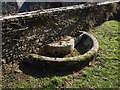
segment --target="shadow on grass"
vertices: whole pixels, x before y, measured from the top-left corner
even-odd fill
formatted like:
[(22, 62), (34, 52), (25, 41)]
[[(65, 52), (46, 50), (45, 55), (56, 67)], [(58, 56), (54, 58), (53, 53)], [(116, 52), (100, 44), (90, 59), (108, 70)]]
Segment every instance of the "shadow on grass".
[[(57, 61), (58, 62), (53, 61), (39, 60), (38, 60), (34, 58), (31, 60), (29, 59), (31, 58), (23, 60), (20, 64), (20, 69), (26, 74), (36, 77), (46, 77), (57, 76), (61, 76), (73, 73), (73, 71), (75, 72), (80, 70), (84, 68), (85, 66), (89, 64), (89, 62), (95, 57), (91, 57), (93, 58), (90, 58), (86, 60), (82, 60), (74, 61), (76, 60), (68, 61), (61, 62)], [(90, 50), (92, 48), (93, 44), (93, 42), (91, 38), (86, 35), (83, 35), (79, 42), (80, 43), (77, 43), (75, 47), (77, 51), (81, 54), (83, 54)], [(33, 64), (31, 64), (27, 63), (24, 61), (28, 61)], [(31, 62), (29, 61), (33, 61)]]
[(39, 65), (36, 66), (25, 62), (26, 61), (21, 61), (19, 67), (21, 71), (22, 69), (22, 72), (28, 75), (30, 75), (34, 77), (41, 78), (49, 77), (56, 76), (62, 76), (66, 75), (71, 74), (74, 72), (80, 71), (82, 69), (87, 65), (90, 63), (88, 62), (79, 63), (77, 62), (73, 62), (67, 63), (69, 62), (62, 64), (64, 63), (60, 63), (48, 62), (41, 62), (41, 65), (37, 66)]

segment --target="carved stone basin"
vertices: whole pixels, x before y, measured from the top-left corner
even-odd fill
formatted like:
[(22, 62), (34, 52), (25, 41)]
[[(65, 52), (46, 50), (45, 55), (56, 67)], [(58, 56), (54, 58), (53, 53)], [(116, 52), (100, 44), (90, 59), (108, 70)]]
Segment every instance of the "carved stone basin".
[[(32, 54), (28, 55), (27, 60), (26, 58), (26, 62), (30, 63), (31, 64), (38, 65), (38, 67), (41, 63), (45, 62), (48, 63), (52, 63), (52, 67), (54, 67), (54, 69), (56, 64), (58, 68), (59, 67), (64, 67), (64, 65), (71, 68), (74, 68), (78, 66), (77, 64), (79, 64), (79, 66), (82, 66), (83, 64), (87, 64), (92, 60), (94, 59), (97, 53), (99, 46), (98, 42), (94, 36), (86, 32), (82, 31), (81, 32), (80, 30), (79, 35), (75, 36), (77, 37), (72, 37), (71, 42), (75, 41), (74, 42), (74, 44), (71, 43), (70, 46), (71, 44), (71, 48), (72, 50), (73, 48), (74, 45), (74, 49), (79, 53), (76, 55), (71, 56), (73, 55), (71, 55), (59, 57), (60, 56), (56, 57), (57, 56), (44, 55)], [(70, 44), (66, 44), (67, 47)], [(60, 52), (61, 54), (62, 50), (62, 48)], [(55, 52), (51, 54), (56, 54)], [(53, 44), (49, 44), (47, 45), (51, 45)], [(53, 49), (49, 47), (51, 50)], [(58, 46), (60, 45), (55, 45)], [(63, 52), (65, 51), (64, 49)], [(74, 38), (74, 40), (72, 39)], [(70, 47), (69, 50), (70, 51)], [(71, 53), (72, 51), (71, 49)]]

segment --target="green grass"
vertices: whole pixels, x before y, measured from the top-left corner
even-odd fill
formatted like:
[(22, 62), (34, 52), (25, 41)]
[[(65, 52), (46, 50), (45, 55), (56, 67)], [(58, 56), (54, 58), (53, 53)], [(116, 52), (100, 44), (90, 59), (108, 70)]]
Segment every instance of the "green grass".
[(68, 88), (118, 88), (120, 85), (118, 82), (119, 74), (118, 72), (119, 66), (118, 67), (119, 60), (118, 56), (119, 57), (118, 53), (119, 51), (118, 46), (119, 48), (118, 42), (120, 39), (118, 36), (120, 30), (118, 30), (118, 23), (120, 26), (120, 22), (112, 20), (104, 23), (101, 25), (93, 29), (91, 29), (89, 33), (92, 33), (97, 39), (100, 45), (98, 54), (97, 58), (93, 61), (91, 65), (86, 67), (82, 70), (77, 72), (73, 72), (73, 74), (70, 74), (62, 76), (57, 76), (55, 75), (51, 77), (39, 78), (33, 77), (29, 75), (25, 75), (24, 73), (17, 73), (13, 70), (14, 68), (10, 67), (9, 69), (10, 65), (5, 65), (3, 76), (3, 87), (5, 88), (10, 87), (8, 88), (13, 88), (17, 87), (22, 88), (39, 88), (37, 87), (44, 88), (59, 88), (63, 87)]

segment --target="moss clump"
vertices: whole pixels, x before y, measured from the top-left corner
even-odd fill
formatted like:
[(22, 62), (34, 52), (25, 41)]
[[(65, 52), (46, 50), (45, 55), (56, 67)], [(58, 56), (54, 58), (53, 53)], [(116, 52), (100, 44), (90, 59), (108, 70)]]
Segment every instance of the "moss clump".
[(65, 58), (65, 61), (83, 61), (92, 59), (93, 54), (92, 56), (92, 54), (88, 54), (84, 56), (81, 55), (81, 57), (79, 56), (73, 59), (74, 58)]
[(43, 56), (36, 54), (29, 54), (28, 57), (28, 59), (33, 58), (35, 59), (44, 60)]
[(78, 50), (74, 48), (74, 50), (64, 57), (72, 57), (80, 55), (81, 54), (77, 51)]

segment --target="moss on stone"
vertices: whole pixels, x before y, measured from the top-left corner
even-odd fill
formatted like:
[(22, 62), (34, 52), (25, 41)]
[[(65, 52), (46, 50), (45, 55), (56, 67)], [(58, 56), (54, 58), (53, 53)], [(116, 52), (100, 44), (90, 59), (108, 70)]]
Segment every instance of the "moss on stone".
[(28, 57), (28, 59), (31, 58), (42, 60), (44, 60), (43, 56), (36, 54), (29, 54)]
[(80, 55), (81, 54), (77, 51), (78, 50), (74, 48), (74, 50), (64, 57), (72, 57)]
[(88, 54), (84, 56), (81, 55), (81, 57), (79, 56), (73, 59), (74, 58), (66, 58), (63, 60), (68, 61), (82, 61), (90, 59), (93, 55), (92, 54)]

